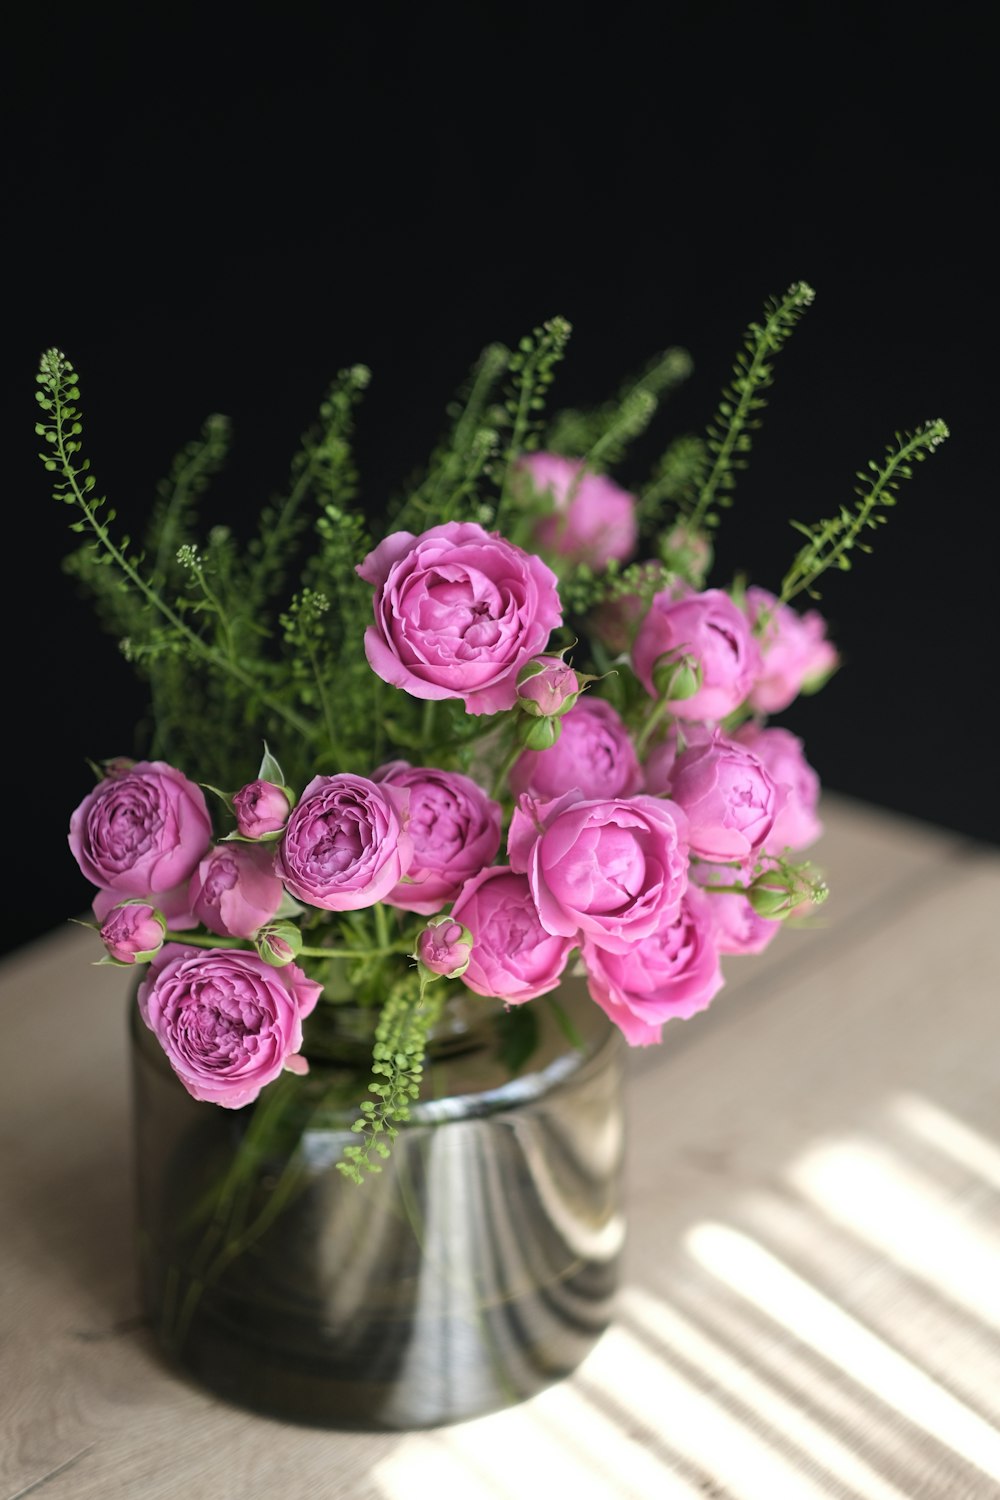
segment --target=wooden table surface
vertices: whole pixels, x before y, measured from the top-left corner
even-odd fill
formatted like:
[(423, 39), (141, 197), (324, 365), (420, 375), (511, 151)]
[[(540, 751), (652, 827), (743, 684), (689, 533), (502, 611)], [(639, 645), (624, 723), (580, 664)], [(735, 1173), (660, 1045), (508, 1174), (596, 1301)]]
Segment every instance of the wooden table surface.
[(335, 1433), (289, 1426), (231, 1408), (164, 1370), (139, 1315), (131, 1258), (131, 1191), (123, 971), (91, 967), (95, 938), (71, 926), (0, 964), (0, 1500), (43, 1492), (46, 1500), (176, 1500), (329, 1497), (333, 1500), (498, 1500), (729, 1497), (739, 1500), (976, 1500), (1000, 1493), (1000, 851), (830, 795), (823, 804), (827, 831), (816, 852), (834, 891), (812, 931), (785, 931), (764, 957), (727, 960), (728, 984), (706, 1015), (668, 1027), (664, 1045), (630, 1054), (627, 1270), (616, 1321), (575, 1376), (517, 1409), (451, 1428), (398, 1435)]

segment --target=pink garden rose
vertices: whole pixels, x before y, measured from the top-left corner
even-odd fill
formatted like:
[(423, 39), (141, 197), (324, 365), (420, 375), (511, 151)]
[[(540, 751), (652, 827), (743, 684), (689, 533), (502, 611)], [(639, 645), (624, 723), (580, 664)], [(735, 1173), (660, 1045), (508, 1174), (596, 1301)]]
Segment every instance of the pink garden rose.
[(526, 474), (535, 490), (550, 497), (553, 511), (540, 520), (534, 531), (534, 542), (543, 550), (572, 562), (585, 564), (596, 570), (604, 569), (611, 559), (626, 561), (635, 553), (638, 537), (635, 497), (601, 474), (581, 473), (581, 462), (549, 453), (536, 453), (523, 456), (517, 463), (518, 474)]
[(137, 900), (130, 900), (113, 908), (100, 928), (100, 935), (110, 957), (120, 964), (147, 963), (162, 946), (166, 928), (163, 916), (154, 907)]
[(627, 799), (587, 800), (576, 789), (551, 802), (536, 802), (522, 795), (512, 818), (507, 849), (513, 870), (526, 873), (542, 926), (551, 934), (584, 940), (621, 954), (677, 915), (688, 878), (687, 820), (679, 807), (664, 799), (640, 796)]
[(551, 799), (577, 787), (586, 798), (627, 797), (638, 791), (642, 784), (642, 776), (631, 737), (616, 710), (602, 699), (585, 696), (561, 719), (562, 733), (554, 745), (542, 751), (525, 751), (517, 760), (509, 775), (509, 785), (515, 797), (529, 791), (538, 798)]
[(405, 788), (382, 784), (348, 773), (315, 777), (307, 786), (289, 819), (275, 856), (275, 872), (291, 894), (304, 903), (327, 910), (342, 911), (368, 907), (387, 897), (412, 864), (413, 844), (407, 829), (409, 794)]
[(755, 711), (764, 714), (778, 713), (788, 706), (800, 692), (816, 690), (838, 666), (838, 653), (826, 636), (826, 623), (818, 611), (811, 610), (801, 615), (766, 590), (754, 586), (748, 588), (746, 596), (748, 617), (752, 626), (765, 614), (768, 620), (760, 637), (760, 666), (748, 701)]
[(735, 743), (716, 731), (711, 739), (684, 752), (674, 765), (671, 780), (673, 798), (687, 814), (691, 852), (705, 860), (746, 862), (762, 851), (771, 833), (784, 796), (775, 785), (761, 760), (743, 745)]
[(784, 790), (784, 797), (778, 809), (773, 827), (763, 846), (764, 852), (779, 855), (786, 849), (797, 851), (806, 849), (821, 836), (822, 825), (817, 815), (820, 787), (819, 776), (805, 759), (802, 740), (781, 726), (764, 728), (754, 723), (746, 723), (734, 734), (734, 740), (748, 748), (762, 762), (775, 784)]
[(283, 886), (275, 873), (273, 852), (269, 846), (222, 842), (203, 857), (190, 881), (189, 896), (192, 910), (199, 921), (211, 932), (224, 936), (249, 938), (274, 917), (283, 899)]
[(263, 1088), (286, 1069), (302, 1074), (309, 1066), (299, 1054), (303, 1042), (302, 1021), (314, 1008), (323, 987), (307, 978), (294, 963), (274, 969), (254, 953), (241, 950), (197, 949), (170, 943), (152, 960), (148, 976), (139, 987), (138, 1002), (142, 1019), (157, 1038), (182, 1085), (196, 1099), (236, 1109), (252, 1102)]
[(376, 783), (409, 791), (409, 830), (414, 852), (404, 878), (383, 898), (391, 905), (426, 916), (435, 913), (456, 896), (467, 879), (492, 862), (500, 846), (502, 813), (499, 804), (489, 798), (475, 781), (457, 772), (415, 767), (402, 760), (389, 763), (372, 774)]
[(637, 677), (651, 696), (659, 696), (654, 678), (660, 658), (693, 660), (701, 672), (701, 685), (692, 696), (668, 701), (675, 716), (687, 720), (721, 720), (740, 706), (750, 692), (759, 674), (759, 652), (745, 617), (725, 591), (713, 589), (676, 598), (667, 589), (655, 595), (635, 638), (631, 656)]
[(469, 714), (494, 713), (515, 706), (518, 673), (522, 666), (546, 647), (550, 632), (561, 624), (562, 616), (555, 575), (540, 559), (474, 523), (447, 522), (416, 537), (404, 531), (391, 534), (370, 553), (356, 571), (374, 587), (375, 624), (365, 632), (365, 649), (371, 669), (386, 681), (420, 699), (462, 698)]
[(634, 1046), (660, 1042), (663, 1023), (674, 1018), (688, 1018), (706, 1007), (724, 985), (710, 900), (697, 886), (689, 886), (683, 897), (679, 913), (671, 920), (662, 922), (650, 935), (620, 952), (612, 952), (586, 941), (582, 951), (591, 996)]
[(469, 965), (462, 977), (465, 985), (479, 995), (501, 997), (509, 1003), (522, 1003), (557, 987), (575, 940), (550, 933), (540, 924), (527, 878), (505, 866), (495, 866), (482, 871), (467, 882), (452, 909), (452, 917), (471, 931), (473, 943)]
[(140, 762), (100, 783), (87, 795), (70, 818), (69, 845), (84, 876), (101, 889), (94, 908), (99, 922), (125, 897), (156, 897), (151, 902), (172, 920), (185, 914), (186, 883), (210, 842), (212, 830), (204, 795), (198, 786), (165, 762)]
[(255, 780), (239, 790), (233, 797), (233, 808), (237, 818), (238, 831), (245, 838), (255, 839), (282, 831), (287, 821), (291, 805), (284, 789), (270, 782)]

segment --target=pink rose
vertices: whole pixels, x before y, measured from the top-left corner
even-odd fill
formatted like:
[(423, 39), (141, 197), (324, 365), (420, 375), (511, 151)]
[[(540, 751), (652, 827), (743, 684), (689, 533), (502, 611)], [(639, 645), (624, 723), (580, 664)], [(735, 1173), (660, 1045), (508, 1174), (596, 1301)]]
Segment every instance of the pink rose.
[(611, 952), (586, 941), (582, 951), (591, 996), (617, 1026), (631, 1045), (644, 1045), (660, 1041), (663, 1023), (674, 1018), (687, 1018), (706, 1008), (724, 984), (709, 897), (696, 887), (689, 886), (682, 899), (679, 915), (660, 924), (650, 935), (620, 952)]
[(805, 759), (802, 741), (788, 730), (778, 727), (765, 728), (748, 722), (735, 733), (734, 740), (746, 746), (762, 762), (775, 784), (784, 791), (784, 799), (778, 808), (773, 828), (763, 846), (764, 852), (779, 855), (786, 849), (798, 851), (809, 847), (822, 834), (822, 825), (817, 815), (820, 787), (819, 776)]
[(705, 860), (746, 862), (762, 850), (771, 833), (782, 797), (760, 759), (744, 746), (729, 740), (716, 730), (711, 739), (684, 752), (677, 760), (672, 773), (672, 796), (687, 815), (691, 852)]
[(759, 675), (759, 652), (745, 617), (723, 590), (712, 589), (675, 599), (667, 589), (656, 594), (638, 632), (632, 650), (633, 665), (640, 682), (653, 697), (659, 696), (654, 678), (662, 658), (670, 662), (686, 659), (697, 665), (702, 683), (692, 696), (668, 700), (672, 712), (681, 719), (720, 720), (740, 706), (750, 692)]
[(534, 541), (540, 548), (572, 562), (585, 564), (596, 570), (604, 569), (611, 558), (624, 562), (633, 555), (639, 538), (635, 498), (602, 474), (581, 473), (582, 462), (547, 453), (528, 454), (518, 460), (517, 472), (527, 475), (534, 489), (550, 498), (553, 512), (541, 519), (535, 528)]
[(642, 784), (642, 776), (632, 741), (624, 724), (615, 709), (602, 699), (585, 696), (561, 719), (562, 733), (554, 745), (542, 751), (525, 751), (517, 760), (509, 775), (509, 785), (515, 797), (528, 791), (543, 799), (555, 798), (576, 787), (587, 798), (627, 797), (638, 791)]
[(422, 966), (432, 974), (440, 977), (457, 978), (465, 974), (470, 963), (473, 940), (468, 928), (449, 916), (428, 925), (419, 935), (415, 955)]
[(211, 932), (225, 936), (249, 938), (274, 917), (283, 899), (283, 887), (274, 870), (273, 852), (266, 846), (223, 842), (203, 857), (190, 881), (189, 896), (192, 909), (199, 921)]
[(687, 820), (680, 808), (666, 800), (642, 796), (626, 799), (587, 800), (576, 789), (551, 802), (535, 802), (523, 795), (513, 815), (507, 848), (513, 870), (526, 873), (542, 926), (552, 934), (586, 940), (620, 954), (677, 916), (688, 878)]
[(378, 784), (405, 789), (409, 792), (409, 833), (414, 851), (405, 876), (384, 898), (390, 905), (428, 916), (456, 897), (466, 879), (492, 862), (500, 846), (502, 810), (472, 779), (456, 772), (414, 767), (400, 759), (378, 769), (371, 778)]
[(836, 649), (826, 637), (826, 624), (820, 613), (812, 609), (802, 616), (764, 589), (754, 586), (747, 589), (747, 612), (752, 626), (765, 613), (768, 617), (759, 641), (760, 663), (749, 701), (752, 708), (762, 714), (776, 713), (787, 707), (799, 693), (813, 691), (821, 686), (838, 665), (839, 659)]
[[(99, 920), (124, 896), (158, 896), (186, 883), (211, 839), (211, 823), (202, 789), (165, 762), (137, 762), (129, 769), (99, 783), (72, 814), (69, 836), (70, 848), (84, 876), (94, 884), (116, 894), (114, 901), (106, 902)], [(164, 900), (150, 903), (164, 910)]]
[(473, 945), (468, 968), (462, 977), (466, 986), (479, 995), (501, 997), (509, 1003), (522, 1003), (556, 988), (574, 945), (574, 939), (548, 933), (539, 921), (527, 878), (502, 865), (484, 870), (467, 882), (452, 910), (453, 919), (467, 927), (472, 935)]
[(746, 872), (697, 862), (692, 865), (692, 878), (709, 892), (707, 896), (716, 929), (716, 942), (720, 953), (732, 955), (758, 954), (768, 947), (780, 928), (780, 921), (767, 919), (758, 915), (754, 910), (747, 896), (736, 892), (711, 892), (711, 885), (746, 885), (748, 878)]
[(309, 980), (294, 963), (276, 970), (255, 954), (241, 950), (196, 949), (170, 943), (152, 961), (148, 976), (139, 987), (138, 1002), (142, 1019), (157, 1038), (182, 1085), (196, 1099), (236, 1109), (253, 1102), (262, 1088), (286, 1069), (302, 1074), (309, 1066), (299, 1054), (303, 1042), (302, 1021), (315, 1007), (323, 986)]
[(562, 616), (555, 575), (540, 559), (473, 523), (447, 522), (416, 537), (407, 532), (392, 533), (370, 553), (356, 571), (374, 587), (375, 622), (365, 633), (365, 649), (371, 669), (386, 681), (421, 699), (462, 698), (470, 714), (493, 713), (515, 706), (519, 668), (545, 648), (551, 631), (561, 624)]
[(309, 783), (288, 821), (275, 858), (275, 872), (294, 897), (309, 905), (335, 911), (353, 910), (373, 905), (389, 895), (409, 868), (413, 853), (412, 839), (406, 829), (409, 794), (405, 788), (382, 785), (348, 772), (332, 776), (317, 776)]
[(110, 913), (101, 928), (100, 935), (111, 958), (123, 964), (146, 963), (162, 948), (166, 927), (163, 916), (153, 907), (136, 899), (116, 906)]
[(233, 806), (237, 819), (238, 830), (244, 838), (258, 839), (266, 835), (278, 832), (283, 829), (287, 821), (291, 805), (284, 789), (270, 782), (255, 780), (239, 790), (233, 797)]
[(535, 716), (557, 716), (569, 711), (577, 700), (580, 690), (580, 683), (576, 673), (559, 656), (540, 656), (530, 663), (519, 673), (518, 698), (524, 710)]

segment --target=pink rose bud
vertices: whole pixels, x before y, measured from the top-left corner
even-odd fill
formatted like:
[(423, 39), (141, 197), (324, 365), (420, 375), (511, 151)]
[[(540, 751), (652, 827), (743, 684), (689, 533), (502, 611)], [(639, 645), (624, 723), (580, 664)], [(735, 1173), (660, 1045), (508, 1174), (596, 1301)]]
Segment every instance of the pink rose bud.
[(428, 924), (420, 934), (417, 943), (416, 957), (423, 968), (434, 977), (457, 978), (464, 974), (468, 968), (472, 951), (472, 936), (468, 928), (447, 915)]
[(269, 782), (257, 780), (245, 786), (233, 796), (233, 804), (239, 832), (245, 838), (256, 839), (279, 833), (285, 827), (292, 805), (286, 789)]
[(268, 923), (257, 932), (254, 941), (258, 955), (268, 964), (277, 968), (283, 967), (296, 958), (302, 948), (302, 935), (300, 929), (291, 921), (284, 920)]
[(534, 659), (519, 673), (518, 696), (520, 706), (529, 714), (535, 716), (558, 716), (565, 713), (576, 703), (580, 690), (580, 684), (576, 673), (558, 656), (543, 656)]
[(161, 948), (166, 930), (166, 922), (158, 910), (144, 902), (137, 900), (122, 903), (113, 908), (100, 930), (100, 936), (106, 947), (109, 957), (119, 964), (147, 963)]

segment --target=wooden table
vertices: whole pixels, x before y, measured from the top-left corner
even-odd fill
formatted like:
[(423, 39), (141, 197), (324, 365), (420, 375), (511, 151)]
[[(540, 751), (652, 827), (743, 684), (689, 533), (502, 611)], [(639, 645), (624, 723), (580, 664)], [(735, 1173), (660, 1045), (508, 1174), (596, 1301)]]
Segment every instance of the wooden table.
[(139, 1315), (131, 1265), (129, 1131), (122, 971), (89, 967), (96, 940), (71, 926), (0, 965), (3, 1074), (0, 1117), (0, 1500), (44, 1491), (45, 1500), (173, 1500), (331, 1497), (335, 1500), (498, 1500), (720, 1497), (739, 1499), (956, 1500), (1000, 1494), (1000, 852), (832, 795), (824, 805), (828, 832), (816, 851), (834, 890), (813, 931), (786, 931), (761, 959), (727, 960), (728, 985), (705, 1016), (670, 1026), (664, 1046), (630, 1054), (629, 1262), (617, 1320), (575, 1377), (519, 1408), (445, 1430), (398, 1435), (342, 1434), (291, 1427), (232, 1409), (165, 1372)]

